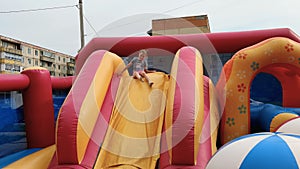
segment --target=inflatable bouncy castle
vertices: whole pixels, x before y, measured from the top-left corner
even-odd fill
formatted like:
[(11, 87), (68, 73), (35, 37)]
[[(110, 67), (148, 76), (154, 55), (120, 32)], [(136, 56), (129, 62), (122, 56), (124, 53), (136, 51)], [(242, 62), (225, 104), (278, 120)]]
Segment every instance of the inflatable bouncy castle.
[[(214, 87), (208, 77), (203, 76), (202, 57), (198, 50), (192, 47), (184, 47), (178, 50), (174, 59), (171, 73), (167, 75), (161, 72), (149, 74), (150, 78), (155, 82), (151, 89), (147, 84), (132, 78), (126, 73), (120, 78), (115, 75), (124, 65), (123, 60), (115, 54), (104, 50), (95, 51), (87, 59), (77, 76), (60, 110), (55, 129), (55, 144), (35, 152), (4, 167), (9, 168), (59, 168), (67, 167), (76, 168), (106, 168), (118, 166), (122, 168), (131, 166), (137, 168), (155, 168), (160, 157), (160, 164), (162, 168), (184, 164), (188, 166), (198, 166), (203, 168), (216, 150), (216, 146), (218, 119), (218, 107)], [(189, 146), (183, 149), (187, 143)]]
[[(291, 151), (297, 156), (295, 151), (274, 142), (283, 139), (291, 147), (298, 148), (299, 135), (272, 133), (277, 131), (284, 132), (284, 124), (295, 121), (299, 117), (298, 92), (300, 47), (300, 38), (288, 29), (255, 30), (254, 31), (145, 37), (94, 38), (76, 55), (76, 73), (74, 77), (59, 78), (51, 77), (47, 70), (39, 67), (29, 68), (16, 75), (0, 75), (0, 91), (21, 91), (22, 96), (27, 145), (25, 149), (0, 157), (0, 168), (7, 168), (137, 168), (150, 169), (159, 168), (163, 169), (188, 168), (217, 168), (223, 165), (225, 157), (240, 157), (234, 164), (246, 161), (244, 166), (252, 166), (261, 164), (246, 155), (256, 146), (277, 148), (279, 152), (283, 150)], [(173, 57), (169, 72), (158, 71), (148, 74), (155, 84), (151, 87), (146, 83), (132, 78), (130, 71), (126, 71), (120, 76), (116, 75), (125, 67), (124, 58), (135, 56), (140, 49), (147, 49), (150, 57)], [(256, 83), (255, 79), (261, 72), (274, 76), (280, 83), (282, 91), (282, 105), (267, 104), (256, 98), (251, 98), (251, 93), (256, 91), (250, 87)], [(55, 119), (51, 89), (69, 89), (67, 95), (59, 109), (58, 115)], [(211, 69), (216, 65), (215, 61), (225, 65), (217, 75)], [(255, 156), (267, 157), (269, 152), (259, 148)], [(243, 144), (247, 141), (246, 149), (241, 151), (239, 138)], [(297, 166), (296, 160), (280, 161)], [(266, 131), (270, 133), (247, 135), (255, 132)], [(217, 55), (219, 60), (207, 61)], [(212, 81), (212, 75), (217, 76), (217, 81)], [(271, 159), (265, 158), (266, 166)], [(239, 168), (235, 165), (226, 168)], [(222, 59), (229, 55), (229, 60)], [(269, 137), (271, 143), (266, 145)]]

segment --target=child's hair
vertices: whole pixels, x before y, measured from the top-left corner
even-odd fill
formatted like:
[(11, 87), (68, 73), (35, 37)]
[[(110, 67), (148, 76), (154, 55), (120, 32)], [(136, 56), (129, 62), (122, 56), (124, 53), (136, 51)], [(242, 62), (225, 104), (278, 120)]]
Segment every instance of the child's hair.
[(143, 49), (138, 52), (140, 53), (144, 53), (142, 54), (147, 55), (147, 50)]

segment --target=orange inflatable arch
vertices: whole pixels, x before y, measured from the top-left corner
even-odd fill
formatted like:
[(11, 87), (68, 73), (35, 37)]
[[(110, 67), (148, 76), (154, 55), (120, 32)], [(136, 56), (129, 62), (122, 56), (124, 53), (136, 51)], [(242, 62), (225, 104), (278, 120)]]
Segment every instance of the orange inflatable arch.
[(222, 115), (222, 119), (220, 129), (221, 133), (221, 143), (224, 144), (229, 141), (240, 136), (250, 133), (250, 89), (252, 81), (256, 75), (262, 72), (271, 74), (280, 81), (282, 88), (282, 105), (285, 107), (300, 107), (300, 77), (300, 44), (287, 38), (275, 37), (276, 38), (271, 38), (237, 52), (223, 67), (225, 79), (226, 79), (224, 94), (225, 94), (224, 110)]

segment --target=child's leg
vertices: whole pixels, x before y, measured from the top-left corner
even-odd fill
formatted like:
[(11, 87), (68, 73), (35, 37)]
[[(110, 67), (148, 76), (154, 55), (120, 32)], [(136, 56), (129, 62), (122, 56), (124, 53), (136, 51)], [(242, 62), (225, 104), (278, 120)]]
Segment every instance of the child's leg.
[(141, 76), (138, 72), (134, 71), (133, 74), (133, 78), (136, 78), (143, 82), (143, 80)]
[(140, 75), (145, 78), (148, 83), (151, 88), (153, 84), (153, 83), (149, 78), (145, 72), (140, 72)]

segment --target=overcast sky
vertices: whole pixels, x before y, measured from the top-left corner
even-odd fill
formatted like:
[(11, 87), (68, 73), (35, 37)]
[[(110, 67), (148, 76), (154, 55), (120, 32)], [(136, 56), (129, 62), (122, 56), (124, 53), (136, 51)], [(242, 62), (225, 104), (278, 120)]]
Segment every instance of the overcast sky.
[[(151, 29), (151, 23), (152, 19), (157, 19), (179, 17), (207, 14), (212, 32), (220, 32), (237, 31), (254, 30), (276, 28), (291, 28), (296, 34), (300, 35), (300, 0), (184, 0), (149, 0), (145, 1), (141, 0), (82, 0), (83, 4), (85, 21), (84, 26), (86, 44), (94, 37), (99, 36), (147, 36), (146, 32)], [(0, 0), (0, 34), (9, 37), (75, 56), (80, 47), (79, 12), (76, 6), (79, 0)], [(20, 10), (52, 8), (65, 7), (57, 9), (40, 10), (33, 12), (15, 12)]]

